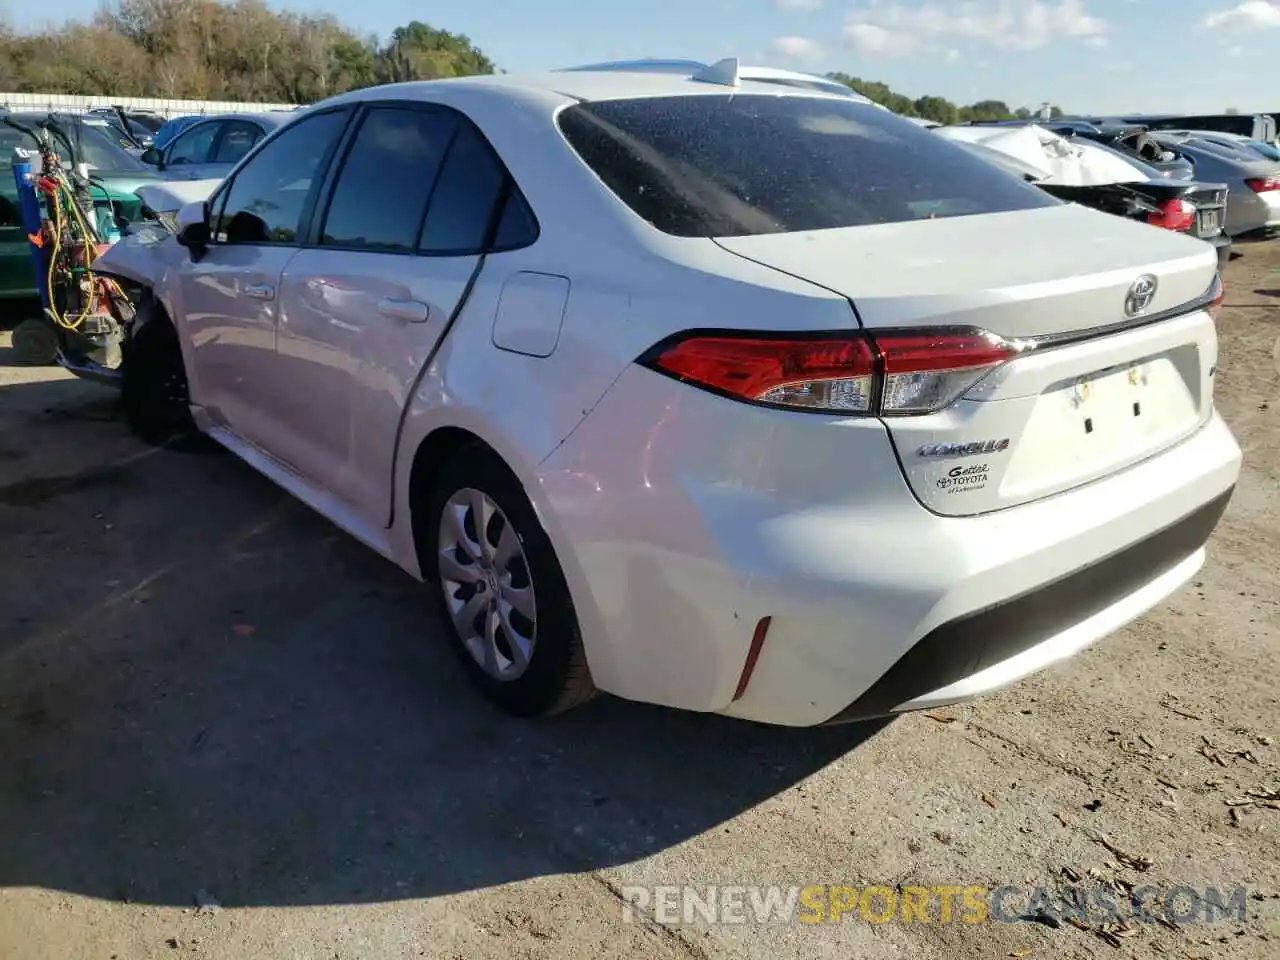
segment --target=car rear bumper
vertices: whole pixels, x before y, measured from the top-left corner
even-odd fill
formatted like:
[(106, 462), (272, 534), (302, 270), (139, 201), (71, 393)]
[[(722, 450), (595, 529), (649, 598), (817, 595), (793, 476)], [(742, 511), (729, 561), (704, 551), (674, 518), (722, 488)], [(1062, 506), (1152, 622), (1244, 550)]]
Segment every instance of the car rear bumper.
[(1070, 655), (1100, 635), (1124, 624), (1177, 588), (1201, 566), (1204, 545), (1226, 509), (1234, 489), (1230, 489), (1168, 527), (1091, 565), (1018, 597), (935, 628), (906, 653), (887, 673), (829, 722), (839, 723), (951, 703), (1006, 685), (1010, 681)]
[(1230, 261), (1230, 256), (1233, 246), (1232, 238), (1224, 232), (1206, 241), (1214, 247), (1217, 254), (1219, 267), (1220, 270), (1226, 266)]
[(1252, 191), (1247, 187), (1243, 186), (1233, 192), (1228, 202), (1227, 231), (1236, 239), (1266, 238), (1280, 232), (1280, 191), (1261, 194)]
[(539, 498), (578, 610), (590, 667), (597, 686), (623, 697), (784, 725), (805, 726), (951, 702), (993, 690), (1075, 652), (1132, 621), (1191, 577), (1204, 559), (1203, 545), (1240, 473), (1240, 449), (1218, 415), (1178, 445), (1113, 476), (1039, 501), (979, 516), (946, 518), (923, 508), (907, 487), (882, 424), (752, 408), (632, 367), (541, 469)]

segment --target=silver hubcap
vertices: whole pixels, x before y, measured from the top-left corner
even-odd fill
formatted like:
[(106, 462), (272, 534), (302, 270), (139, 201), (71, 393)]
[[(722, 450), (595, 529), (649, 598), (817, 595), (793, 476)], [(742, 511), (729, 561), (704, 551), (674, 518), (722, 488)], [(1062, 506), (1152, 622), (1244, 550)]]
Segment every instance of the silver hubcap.
[(501, 681), (515, 680), (525, 672), (532, 657), (536, 636), (536, 611), (534, 591), (524, 550), (510, 521), (494, 501), (481, 491), (464, 487), (447, 500), (440, 520), (438, 565), (444, 597), (455, 628), (465, 648), (487, 674)]

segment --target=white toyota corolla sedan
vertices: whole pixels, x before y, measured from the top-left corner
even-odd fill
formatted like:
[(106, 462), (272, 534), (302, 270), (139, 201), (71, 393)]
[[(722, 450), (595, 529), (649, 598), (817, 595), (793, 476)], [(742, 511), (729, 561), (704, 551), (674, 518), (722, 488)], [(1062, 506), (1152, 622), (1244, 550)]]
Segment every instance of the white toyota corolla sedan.
[(432, 585), (453, 645), (482, 691), (523, 716), (562, 711), (600, 690), (637, 700), (785, 725), (814, 725), (929, 707), (984, 693), (1069, 656), (1133, 620), (1194, 576), (1238, 478), (1241, 452), (1213, 405), (1220, 281), (1212, 247), (1182, 235), (1060, 202), (932, 133), (859, 99), (743, 78), (731, 61), (683, 74), (601, 69), (402, 84), (358, 90), (310, 107), (259, 144), (207, 200), (181, 210), (177, 238), (121, 242), (97, 264), (129, 284), (138, 307), (123, 366), (125, 404), (135, 429), (156, 440), (192, 428), (217, 441), (385, 557)]

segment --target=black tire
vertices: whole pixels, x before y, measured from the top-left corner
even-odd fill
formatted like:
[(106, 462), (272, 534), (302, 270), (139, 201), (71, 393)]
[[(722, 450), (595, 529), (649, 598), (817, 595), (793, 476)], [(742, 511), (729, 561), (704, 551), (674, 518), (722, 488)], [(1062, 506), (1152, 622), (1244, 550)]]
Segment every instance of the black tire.
[(163, 313), (156, 313), (135, 330), (122, 346), (121, 373), (121, 396), (125, 419), (131, 430), (144, 442), (155, 445), (166, 445), (194, 440), (198, 435), (189, 410), (189, 388), (177, 330)]
[[(493, 451), (480, 443), (463, 447), (444, 464), (427, 499), (417, 539), (424, 558), (424, 568), (449, 645), (460, 658), (471, 680), (487, 698), (512, 715), (523, 717), (548, 716), (583, 704), (596, 695), (585, 656), (578, 620), (562, 570), (551, 543), (516, 477)], [(511, 523), (523, 549), (536, 607), (536, 623), (532, 655), (525, 671), (513, 679), (501, 680), (488, 674), (467, 650), (449, 612), (440, 579), (438, 538), (444, 509), (454, 493), (468, 488), (482, 492), (494, 502)]]
[(35, 366), (50, 366), (57, 362), (59, 343), (57, 333), (51, 321), (37, 316), (20, 321), (13, 329), (11, 344), (20, 364)]

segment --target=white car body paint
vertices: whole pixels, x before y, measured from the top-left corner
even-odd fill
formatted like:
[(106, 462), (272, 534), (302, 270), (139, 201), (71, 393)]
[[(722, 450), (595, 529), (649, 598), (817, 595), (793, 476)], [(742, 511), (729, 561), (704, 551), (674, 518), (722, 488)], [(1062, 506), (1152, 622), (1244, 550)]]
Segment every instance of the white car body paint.
[[(662, 234), (615, 198), (555, 128), (554, 114), (580, 99), (723, 95), (726, 88), (667, 75), (578, 72), (413, 83), (354, 91), (312, 109), (395, 98), (443, 104), (469, 116), (504, 160), (541, 222), (533, 245), (487, 256), (453, 325), (443, 334), (476, 264), (307, 249), (232, 249), (195, 265), (175, 242), (116, 245), (100, 266), (152, 284), (179, 327), (197, 424), (249, 463), (414, 576), (422, 576), (411, 520), (410, 478), (416, 451), (440, 428), (468, 430), (490, 445), (518, 477), (555, 549), (572, 595), (595, 685), (621, 697), (787, 725), (816, 724), (840, 714), (936, 630), (1037, 591), (1144, 543), (1230, 492), (1240, 471), (1240, 449), (1211, 405), (1217, 336), (1202, 310), (1056, 347), (1051, 338), (1115, 323), (1137, 276), (1157, 278), (1151, 317), (1198, 299), (1215, 278), (1214, 251), (1190, 238), (1071, 206), (844, 229), (711, 240)], [(1046, 346), (1007, 362), (950, 408), (924, 417), (851, 417), (764, 408), (717, 396), (636, 364), (636, 358), (672, 333), (715, 326), (762, 332), (857, 331), (861, 327), (979, 325), (1010, 339), (1046, 338)], [(1202, 537), (1166, 566), (1103, 605), (1028, 636), (1021, 650), (951, 682), (889, 704), (894, 711), (981, 694), (1058, 660), (1116, 630), (1186, 581), (1204, 559)], [(1062, 438), (1080, 422), (1070, 399), (1081, 382), (1112, 371), (1142, 378), (1147, 402), (1166, 410), (1147, 434), (1111, 435), (1101, 452)], [(991, 458), (932, 460), (916, 453), (927, 444), (996, 441), (1013, 440)], [(987, 464), (981, 489), (953, 498), (938, 485), (957, 465)], [(430, 307), (423, 323), (387, 317), (376, 306), (387, 293)], [(1099, 417), (1129, 416), (1124, 384), (1108, 383)], [(743, 82), (741, 96), (836, 97)], [(275, 300), (246, 308), (245, 287), (275, 283)], [(761, 618), (772, 618), (752, 672), (744, 673)]]

